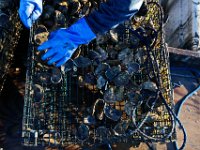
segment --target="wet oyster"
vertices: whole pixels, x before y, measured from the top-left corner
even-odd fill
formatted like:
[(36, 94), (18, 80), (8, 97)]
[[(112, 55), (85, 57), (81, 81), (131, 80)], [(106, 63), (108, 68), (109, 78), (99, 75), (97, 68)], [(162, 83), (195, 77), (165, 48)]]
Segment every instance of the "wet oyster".
[(50, 5), (45, 5), (44, 8), (43, 12), (41, 16), (42, 21), (43, 20), (47, 20), (52, 18), (54, 14), (55, 9), (53, 9), (55, 8)]
[(32, 88), (32, 95), (33, 97), (35, 102), (40, 102), (44, 97), (44, 90), (42, 86), (38, 84), (34, 84)]
[(74, 15), (75, 14), (79, 11), (80, 11), (81, 7), (81, 5), (79, 1), (80, 0), (70, 0), (69, 7), (69, 11), (68, 11), (70, 15)]
[(118, 59), (124, 63), (124, 64), (128, 64), (128, 63), (132, 62), (134, 57), (133, 52), (131, 49), (127, 48), (126, 48), (121, 51), (120, 52), (118, 55)]
[(154, 92), (156, 92), (158, 88), (156, 84), (155, 83), (150, 81), (147, 81), (145, 82), (141, 85), (142, 89), (147, 90)]
[(44, 25), (38, 25), (36, 31), (35, 30), (34, 42), (38, 45), (40, 45), (44, 42), (48, 40), (49, 33), (47, 29)]
[(104, 107), (104, 114), (110, 119), (114, 121), (118, 121), (121, 117), (122, 116), (122, 112), (111, 107), (112, 106), (106, 105)]
[(109, 87), (104, 93), (104, 100), (108, 103), (113, 103), (118, 102), (123, 100), (124, 96), (124, 87)]
[(119, 25), (115, 28), (109, 31), (109, 35), (111, 39), (111, 41), (117, 43), (121, 40), (122, 40), (122, 39), (124, 36), (126, 32), (126, 27), (122, 24)]
[(111, 67), (106, 63), (100, 63), (95, 70), (95, 75), (98, 75), (96, 76), (104, 74), (106, 70), (107, 70)]
[(128, 84), (129, 83), (130, 75), (129, 76), (128, 72), (122, 72), (116, 76), (113, 81), (114, 82), (116, 86), (124, 86)]
[(114, 128), (113, 130), (115, 135), (120, 136), (125, 135), (126, 131), (127, 131), (130, 124), (130, 121), (128, 120), (123, 120), (117, 124)]
[(130, 90), (126, 93), (128, 98), (129, 102), (131, 102), (136, 106), (140, 105), (143, 101), (143, 99), (142, 95), (138, 93), (133, 91), (134, 90)]
[(97, 139), (101, 140), (99, 141), (104, 141), (108, 139), (108, 138), (111, 134), (109, 130), (109, 129), (104, 126), (101, 126), (96, 129), (96, 133)]
[(85, 83), (94, 84), (92, 85), (96, 84), (96, 79), (93, 73), (87, 73), (86, 75), (85, 73), (84, 80)]
[(99, 46), (97, 46), (95, 50), (98, 54), (99, 53), (100, 56), (99, 61), (103, 61), (107, 59), (108, 58), (108, 54), (104, 49)]
[(130, 47), (133, 48), (137, 48), (139, 46), (140, 42), (139, 38), (134, 35), (135, 34), (130, 34), (129, 38), (130, 42)]
[(38, 78), (38, 81), (45, 85), (47, 85), (51, 84), (51, 73), (47, 73), (41, 72), (43, 73), (38, 73), (37, 77), (38, 76), (37, 80)]
[(82, 141), (83, 141), (89, 138), (89, 127), (87, 125), (81, 124), (77, 130), (77, 138)]
[(84, 16), (89, 14), (91, 5), (91, 2), (84, 2), (84, 4), (81, 10), (80, 14)]
[(89, 50), (88, 53), (88, 55), (87, 55), (89, 59), (94, 60), (99, 60), (101, 56), (100, 55), (99, 53), (93, 50)]
[(127, 70), (130, 75), (133, 75), (134, 73), (138, 73), (140, 69), (140, 65), (138, 63), (132, 62), (130, 63), (128, 63), (127, 66)]
[(121, 66), (119, 65), (117, 66), (115, 66), (111, 68), (107, 69), (107, 71), (105, 73), (106, 76), (109, 81), (112, 81), (121, 71)]
[(82, 68), (89, 67), (87, 66), (91, 65), (91, 60), (88, 58), (81, 56), (78, 57), (74, 59), (74, 63), (77, 67)]
[(154, 126), (147, 126), (143, 128), (143, 132), (146, 134), (151, 136), (154, 130)]
[(103, 76), (99, 76), (97, 80), (97, 88), (102, 89), (106, 84), (107, 80), (106, 79), (105, 80)]
[(34, 36), (35, 43), (38, 45), (40, 45), (49, 39), (48, 38), (49, 33), (47, 32), (42, 32), (44, 33), (39, 33)]
[(127, 102), (125, 105), (124, 110), (127, 115), (131, 117), (132, 117), (133, 113), (133, 112), (135, 109), (137, 105), (134, 104), (136, 103), (131, 102)]
[(63, 66), (64, 67), (64, 71), (67, 72), (72, 70), (74, 65), (73, 60), (69, 59)]
[(68, 2), (62, 1), (64, 2), (60, 2), (58, 5), (58, 10), (65, 16), (67, 16), (69, 7), (68, 4), (69, 6)]
[(61, 82), (62, 80), (62, 75), (59, 69), (57, 68), (53, 68), (52, 70), (51, 81), (53, 84), (57, 84)]
[(108, 54), (110, 58), (116, 60), (117, 58), (118, 53), (117, 49), (116, 51), (114, 47), (110, 46), (107, 51), (108, 51)]
[(67, 26), (66, 25), (66, 16), (65, 18), (64, 13), (63, 15), (60, 11), (56, 10), (55, 10), (54, 14), (55, 13), (54, 17), (54, 21), (56, 28), (63, 27)]
[(96, 40), (97, 44), (102, 44), (108, 41), (108, 39), (109, 39), (107, 35), (105, 34), (101, 35), (103, 34), (97, 34)]

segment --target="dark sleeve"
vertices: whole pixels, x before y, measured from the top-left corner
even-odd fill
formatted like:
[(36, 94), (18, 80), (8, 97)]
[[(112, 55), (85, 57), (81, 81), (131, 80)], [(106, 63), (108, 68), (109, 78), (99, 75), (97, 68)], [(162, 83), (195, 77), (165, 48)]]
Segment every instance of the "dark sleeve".
[(90, 14), (91, 15), (86, 16), (86, 20), (89, 25), (95, 34), (100, 33), (104, 33), (110, 29), (114, 27), (120, 23), (126, 20), (127, 20), (135, 14), (137, 13), (141, 6), (143, 2), (143, 0), (109, 0), (106, 2), (101, 4), (98, 10), (95, 11)]

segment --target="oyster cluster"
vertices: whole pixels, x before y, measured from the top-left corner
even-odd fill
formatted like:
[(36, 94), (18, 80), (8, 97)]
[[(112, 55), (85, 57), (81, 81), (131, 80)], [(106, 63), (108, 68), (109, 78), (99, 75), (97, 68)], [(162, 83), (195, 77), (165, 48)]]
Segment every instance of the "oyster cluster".
[(61, 27), (66, 27), (75, 22), (79, 18), (84, 16), (87, 15), (93, 11), (98, 8), (98, 6), (101, 2), (101, 0), (48, 0), (50, 1), (45, 1), (44, 9), (43, 13), (41, 17), (42, 24), (51, 29), (53, 29)]
[[(81, 17), (87, 15), (96, 9), (102, 1), (98, 0), (49, 0), (45, 2), (44, 11), (38, 23), (34, 28), (34, 56), (31, 57), (31, 75), (30, 95), (33, 105), (33, 113), (29, 116), (33, 115), (35, 119), (34, 124), (29, 126), (38, 132), (40, 138), (39, 143), (42, 141), (49, 145), (58, 145), (79, 144), (86, 145), (91, 147), (98, 143), (113, 142), (120, 142), (131, 137), (136, 138), (141, 140), (137, 132), (140, 128), (146, 134), (153, 136), (155, 129), (161, 131), (160, 126), (156, 126), (155, 121), (161, 119), (159, 115), (163, 113), (161, 108), (162, 102), (159, 95), (159, 86), (157, 76), (158, 70), (155, 71), (155, 64), (150, 63), (153, 59), (153, 55), (149, 55), (148, 51), (144, 42), (140, 37), (148, 41), (151, 47), (156, 40), (155, 31), (152, 21), (147, 24), (138, 22), (137, 18), (135, 18), (117, 26), (117, 27), (102, 35), (97, 35), (97, 38), (87, 45), (83, 45), (78, 48), (72, 58), (65, 63), (60, 69), (53, 66), (49, 66), (44, 62), (40, 60), (42, 53), (37, 51), (37, 46), (41, 44), (48, 39), (48, 35), (53, 30), (62, 27), (67, 27)], [(145, 17), (146, 14), (145, 9), (139, 15)], [(170, 127), (165, 128), (166, 134)], [(30, 104), (29, 99), (27, 99), (27, 104)], [(29, 112), (27, 107), (25, 111)]]

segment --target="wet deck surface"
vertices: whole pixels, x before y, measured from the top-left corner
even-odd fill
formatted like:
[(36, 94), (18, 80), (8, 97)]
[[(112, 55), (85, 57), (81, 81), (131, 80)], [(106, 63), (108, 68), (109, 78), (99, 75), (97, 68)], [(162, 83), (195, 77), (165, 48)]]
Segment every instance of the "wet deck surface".
[[(200, 150), (200, 129), (200, 91), (196, 92), (191, 98), (186, 101), (183, 106), (181, 111), (180, 112), (179, 117), (187, 132), (187, 143), (185, 149), (186, 150)], [(185, 96), (188, 92), (188, 91), (183, 85), (175, 90), (175, 101), (178, 101), (181, 97)], [(180, 145), (182, 141), (183, 136), (181, 131), (177, 129), (178, 146), (179, 145)]]

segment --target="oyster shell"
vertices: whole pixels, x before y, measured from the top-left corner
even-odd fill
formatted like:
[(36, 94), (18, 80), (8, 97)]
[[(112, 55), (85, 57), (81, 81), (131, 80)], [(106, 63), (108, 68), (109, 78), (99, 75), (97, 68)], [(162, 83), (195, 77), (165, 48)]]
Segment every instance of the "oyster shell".
[(138, 73), (140, 69), (140, 65), (138, 63), (132, 62), (130, 63), (128, 63), (127, 66), (127, 70), (130, 75), (133, 75), (134, 73)]
[(89, 127), (86, 125), (82, 124), (78, 127), (77, 132), (77, 138), (82, 141), (87, 140), (85, 139), (89, 138)]
[(126, 48), (121, 51), (120, 52), (118, 55), (118, 59), (124, 63), (124, 64), (128, 64), (128, 63), (132, 62), (134, 57), (133, 52), (130, 48)]
[(128, 72), (123, 72), (119, 73), (114, 79), (113, 82), (114, 82), (116, 86), (124, 86), (128, 84), (129, 83), (130, 75), (129, 76)]
[(57, 68), (53, 68), (52, 71), (51, 79), (50, 79), (53, 84), (57, 84), (61, 82), (62, 80), (62, 76), (61, 71)]
[(88, 58), (81, 56), (78, 57), (74, 59), (74, 63), (77, 67), (82, 68), (89, 67), (87, 66), (91, 65), (91, 60)]
[(95, 70), (95, 75), (100, 76), (98, 75), (102, 75), (106, 72), (105, 71), (109, 69), (111, 67), (106, 63), (100, 63)]
[(106, 78), (105, 80), (103, 76), (99, 76), (97, 80), (97, 88), (102, 89), (105, 85), (107, 81)]
[(128, 130), (129, 124), (130, 126), (130, 121), (128, 120), (123, 120), (117, 124), (114, 128), (113, 130), (115, 135), (120, 136), (125, 135), (127, 130)]
[(41, 101), (44, 97), (44, 90), (42, 86), (38, 84), (34, 84), (32, 88), (32, 95), (35, 102), (41, 102)]
[(121, 66), (119, 65), (117, 66), (115, 66), (111, 68), (107, 69), (107, 72), (106, 70), (105, 75), (109, 81), (112, 81), (121, 71)]
[(122, 112), (111, 107), (112, 106), (106, 105), (104, 107), (104, 114), (110, 119), (114, 121), (118, 121), (121, 117), (122, 116)]
[(109, 129), (104, 126), (101, 126), (97, 128), (96, 131), (96, 138), (100, 140), (101, 141), (105, 141), (106, 142), (108, 138), (111, 134), (109, 130)]
[(124, 87), (109, 87), (104, 93), (104, 100), (108, 103), (113, 103), (118, 102), (123, 100), (124, 96)]
[(147, 90), (154, 92), (156, 92), (158, 88), (156, 84), (155, 83), (150, 81), (147, 81), (145, 82), (141, 85), (142, 89)]

